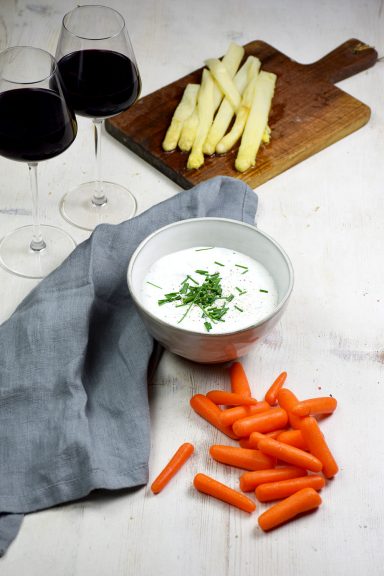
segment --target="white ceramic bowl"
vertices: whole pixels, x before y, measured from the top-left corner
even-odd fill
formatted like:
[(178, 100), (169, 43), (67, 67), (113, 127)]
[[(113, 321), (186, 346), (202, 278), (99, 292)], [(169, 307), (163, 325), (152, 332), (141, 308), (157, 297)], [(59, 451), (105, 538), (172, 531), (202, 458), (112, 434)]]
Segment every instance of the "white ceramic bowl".
[[(239, 358), (248, 353), (251, 348), (277, 321), (285, 308), (293, 286), (293, 270), (289, 259), (280, 246), (270, 237), (253, 226), (235, 220), (208, 217), (183, 220), (164, 227), (151, 234), (141, 243), (133, 254), (129, 264), (127, 277), (129, 290), (141, 316), (152, 336), (168, 350), (187, 359), (201, 363), (222, 363)], [(172, 252), (203, 245), (228, 248), (242, 253), (260, 262), (268, 270), (275, 282), (278, 293), (278, 303), (272, 313), (255, 323), (250, 319), (249, 327), (236, 331), (218, 334), (196, 332), (177, 326), (173, 326), (161, 320), (148, 311), (144, 305), (141, 296), (142, 287), (147, 271), (156, 260)]]

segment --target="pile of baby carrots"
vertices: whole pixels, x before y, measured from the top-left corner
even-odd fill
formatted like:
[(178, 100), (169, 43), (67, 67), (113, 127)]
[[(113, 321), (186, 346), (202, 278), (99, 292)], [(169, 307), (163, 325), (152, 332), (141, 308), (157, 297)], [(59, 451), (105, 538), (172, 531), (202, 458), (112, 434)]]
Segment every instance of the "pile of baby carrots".
[[(289, 388), (285, 387), (287, 372), (282, 372), (268, 389), (263, 400), (258, 401), (253, 397), (247, 376), (241, 363), (235, 361), (229, 368), (231, 391), (213, 390), (204, 395), (196, 394), (190, 400), (191, 406), (196, 413), (233, 440), (238, 441), (239, 445), (211, 445), (210, 456), (220, 463), (245, 470), (239, 478), (240, 492), (202, 473), (198, 473), (194, 479), (194, 485), (197, 490), (251, 513), (256, 509), (256, 502), (244, 494), (254, 491), (256, 498), (261, 502), (277, 501), (258, 517), (259, 526), (265, 531), (273, 529), (303, 513), (318, 508), (322, 502), (319, 492), (325, 485), (326, 481), (337, 474), (338, 466), (319, 426), (319, 417), (333, 413), (337, 405), (336, 399), (331, 396), (299, 400)], [(195, 450), (191, 443), (182, 445), (161, 473), (152, 484), (151, 488), (154, 493), (159, 493)]]

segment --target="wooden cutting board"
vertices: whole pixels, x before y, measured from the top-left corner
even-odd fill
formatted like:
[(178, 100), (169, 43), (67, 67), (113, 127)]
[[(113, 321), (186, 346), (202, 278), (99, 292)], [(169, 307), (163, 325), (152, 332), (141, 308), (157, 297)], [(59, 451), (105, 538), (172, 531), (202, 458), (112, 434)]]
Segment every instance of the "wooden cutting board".
[(163, 152), (161, 144), (172, 116), (187, 83), (200, 83), (202, 69), (197, 70), (182, 78), (142, 98), (131, 109), (105, 122), (107, 131), (130, 149), (185, 189), (216, 175), (224, 175), (240, 178), (254, 188), (360, 128), (370, 119), (370, 108), (338, 88), (334, 84), (374, 65), (377, 59), (377, 51), (356, 39), (352, 38), (315, 63), (305, 65), (297, 63), (271, 46), (261, 41), (254, 41), (245, 46), (245, 56), (254, 55), (260, 58), (264, 70), (274, 72), (278, 76), (276, 90), (271, 110), (269, 124), (272, 131), (270, 144), (262, 146), (257, 157), (256, 166), (241, 174), (235, 170), (234, 165), (237, 147), (224, 155), (206, 157), (205, 165), (195, 171), (186, 169), (187, 155), (179, 151)]

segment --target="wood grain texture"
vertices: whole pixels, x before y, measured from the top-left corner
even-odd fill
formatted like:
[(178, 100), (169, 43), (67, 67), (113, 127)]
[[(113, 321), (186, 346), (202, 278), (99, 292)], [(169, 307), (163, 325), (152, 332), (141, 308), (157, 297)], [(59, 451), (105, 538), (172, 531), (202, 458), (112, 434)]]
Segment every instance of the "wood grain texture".
[(367, 123), (370, 117), (370, 108), (334, 85), (335, 83), (373, 66), (377, 59), (377, 51), (358, 40), (352, 38), (318, 61), (308, 65), (299, 64), (263, 41), (254, 41), (245, 46), (245, 58), (249, 55), (257, 56), (262, 61), (262, 69), (275, 73), (278, 79), (269, 122), (272, 133), (270, 145), (262, 145), (257, 157), (256, 166), (243, 173), (236, 172), (234, 165), (238, 145), (226, 154), (206, 157), (205, 164), (197, 170), (187, 170), (187, 154), (176, 151), (164, 152), (161, 145), (172, 115), (187, 84), (200, 82), (202, 68), (140, 99), (131, 109), (107, 121), (106, 128), (115, 137), (130, 149), (185, 189), (216, 175), (224, 175), (241, 178), (253, 189), (360, 128)]

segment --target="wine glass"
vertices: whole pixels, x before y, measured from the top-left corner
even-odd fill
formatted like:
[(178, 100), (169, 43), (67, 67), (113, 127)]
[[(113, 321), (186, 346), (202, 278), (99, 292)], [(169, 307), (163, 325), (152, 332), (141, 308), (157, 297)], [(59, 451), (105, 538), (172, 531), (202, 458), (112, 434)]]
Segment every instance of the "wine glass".
[(77, 123), (74, 114), (67, 104), (61, 88), (56, 61), (47, 51), (27, 46), (15, 46), (7, 49), (0, 53), (0, 155), (10, 159), (27, 163), (29, 168), (32, 197), (33, 224), (16, 229), (3, 238), (0, 243), (0, 263), (8, 270), (17, 275), (32, 278), (42, 278), (59, 265), (75, 246), (74, 240), (63, 230), (57, 227), (39, 224), (38, 177), (37, 172), (38, 162), (57, 156), (69, 147), (74, 140), (77, 132)]
[(75, 8), (64, 16), (56, 53), (61, 78), (70, 102), (77, 114), (93, 119), (96, 165), (96, 180), (82, 184), (65, 195), (61, 202), (61, 212), (66, 220), (83, 229), (92, 230), (100, 222), (117, 223), (132, 217), (136, 211), (136, 199), (127, 189), (117, 184), (103, 181), (101, 177), (101, 157), (100, 153), (101, 131), (104, 119), (115, 115), (131, 107), (140, 95), (141, 81), (136, 61), (123, 17), (120, 13), (111, 8), (99, 5), (83, 5)]

